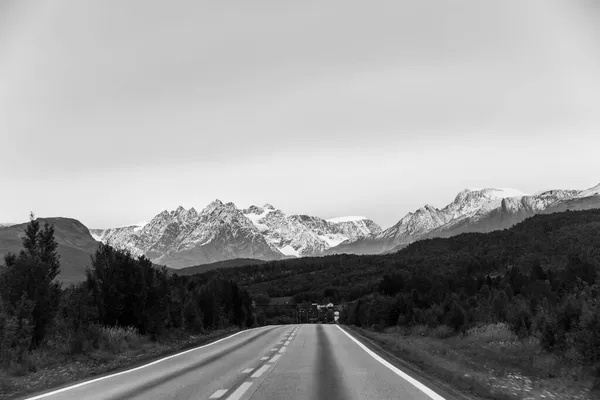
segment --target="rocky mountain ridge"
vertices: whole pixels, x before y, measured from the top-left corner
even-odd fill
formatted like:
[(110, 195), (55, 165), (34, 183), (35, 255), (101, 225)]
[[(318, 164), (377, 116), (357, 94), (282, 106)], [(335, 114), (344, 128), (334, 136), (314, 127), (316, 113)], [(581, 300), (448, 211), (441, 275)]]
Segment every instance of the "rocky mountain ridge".
[(305, 215), (287, 215), (268, 203), (261, 207), (253, 205), (246, 209), (238, 209), (234, 203), (225, 203), (216, 199), (199, 213), (193, 208), (187, 210), (181, 206), (173, 211), (164, 211), (155, 216), (150, 222), (143, 226), (133, 226), (100, 230), (96, 229), (89, 230), (96, 240), (129, 250), (136, 255), (145, 255), (156, 263), (178, 268), (239, 258), (246, 258), (268, 260), (315, 255), (321, 254), (326, 250), (348, 240), (352, 241), (379, 233), (383, 230), (373, 221), (360, 217), (344, 217), (328, 221), (321, 218)]
[(460, 192), (451, 203), (441, 209), (427, 205), (407, 214), (395, 225), (381, 232), (355, 241), (347, 241), (325, 251), (325, 254), (351, 253), (356, 254), (376, 254), (397, 250), (417, 240), (436, 237), (446, 237), (468, 232), (489, 232), (495, 230), (508, 228), (530, 216), (541, 213), (594, 208), (600, 208), (600, 184), (591, 188), (583, 190), (550, 190), (535, 195), (531, 195), (512, 189), (487, 188), (483, 189), (466, 189)]

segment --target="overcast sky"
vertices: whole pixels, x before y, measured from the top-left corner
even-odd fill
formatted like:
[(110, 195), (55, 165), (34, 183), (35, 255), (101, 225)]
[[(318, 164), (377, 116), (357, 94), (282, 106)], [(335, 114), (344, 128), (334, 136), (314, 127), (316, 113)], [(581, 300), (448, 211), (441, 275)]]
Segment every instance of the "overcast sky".
[(40, 216), (75, 217), (91, 228), (119, 226), (150, 219), (161, 210), (195, 206), (198, 210), (216, 198), (243, 206), (268, 202), (288, 213), (303, 213), (320, 216), (366, 215), (386, 228), (425, 202), (441, 208), (465, 187), (512, 187), (530, 193), (549, 188), (585, 188), (600, 183), (600, 2), (593, 0), (536, 1), (426, 0), (355, 1), (351, 0), (160, 1), (148, 0), (2, 0), (0, 10), (0, 222), (26, 221), (30, 209)]

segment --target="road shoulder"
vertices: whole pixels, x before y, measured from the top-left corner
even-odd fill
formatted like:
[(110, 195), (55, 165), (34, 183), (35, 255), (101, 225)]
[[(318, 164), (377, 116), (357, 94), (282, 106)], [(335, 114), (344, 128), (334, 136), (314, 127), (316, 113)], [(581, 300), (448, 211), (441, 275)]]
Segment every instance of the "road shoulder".
[[(199, 336), (195, 340), (176, 345), (159, 347), (150, 352), (144, 352), (129, 356), (125, 355), (105, 364), (95, 365), (87, 369), (85, 364), (75, 360), (71, 363), (52, 368), (67, 371), (63, 374), (48, 374), (49, 371), (43, 370), (22, 378), (17, 387), (18, 391), (0, 391), (0, 399), (27, 399), (84, 383), (93, 381), (142, 367), (149, 364), (212, 344), (216, 342), (244, 332), (250, 331), (253, 329), (239, 330), (235, 329)], [(41, 379), (45, 374), (51, 375), (48, 379)]]
[(481, 399), (481, 397), (476, 397), (462, 392), (442, 380), (423, 371), (416, 366), (404, 360), (383, 347), (381, 343), (362, 334), (358, 329), (344, 325), (337, 325), (342, 329), (353, 337), (369, 349), (400, 370), (414, 379), (420, 382), (447, 400), (474, 400)]

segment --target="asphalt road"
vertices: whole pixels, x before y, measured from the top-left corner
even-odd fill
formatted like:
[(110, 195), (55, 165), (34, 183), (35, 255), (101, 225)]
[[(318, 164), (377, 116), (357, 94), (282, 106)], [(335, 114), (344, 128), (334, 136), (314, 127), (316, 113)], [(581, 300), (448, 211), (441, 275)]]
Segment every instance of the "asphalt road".
[(92, 400), (143, 399), (222, 399), (226, 400), (267, 399), (352, 400), (366, 399), (443, 400), (444, 398), (384, 360), (336, 325), (301, 325), (271, 326), (241, 332), (208, 345), (171, 356), (134, 369), (96, 379), (30, 398), (47, 400), (86, 399)]

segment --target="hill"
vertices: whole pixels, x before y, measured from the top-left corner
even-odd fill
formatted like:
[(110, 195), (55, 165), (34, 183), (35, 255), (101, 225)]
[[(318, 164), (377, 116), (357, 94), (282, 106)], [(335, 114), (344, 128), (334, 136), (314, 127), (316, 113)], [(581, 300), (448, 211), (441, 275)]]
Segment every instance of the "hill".
[[(47, 223), (54, 225), (55, 233), (55, 237), (58, 243), (58, 253), (60, 256), (61, 272), (58, 278), (65, 284), (75, 283), (82, 281), (85, 277), (85, 268), (90, 265), (90, 256), (94, 254), (99, 244), (91, 235), (88, 229), (80, 221), (69, 218), (53, 217), (51, 218), (38, 218), (41, 224)], [(18, 254), (22, 247), (22, 239), (27, 223), (24, 223), (0, 228), (0, 255), (2, 264), (4, 257), (8, 252)]]
[(262, 260), (256, 259), (234, 259), (232, 260), (227, 260), (213, 263), (205, 264), (189, 267), (178, 269), (170, 269), (171, 272), (180, 275), (193, 275), (202, 273), (213, 270), (231, 268), (250, 265), (261, 265), (267, 262)]

